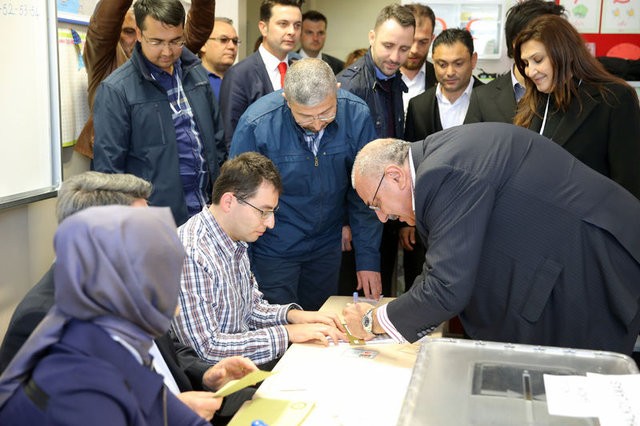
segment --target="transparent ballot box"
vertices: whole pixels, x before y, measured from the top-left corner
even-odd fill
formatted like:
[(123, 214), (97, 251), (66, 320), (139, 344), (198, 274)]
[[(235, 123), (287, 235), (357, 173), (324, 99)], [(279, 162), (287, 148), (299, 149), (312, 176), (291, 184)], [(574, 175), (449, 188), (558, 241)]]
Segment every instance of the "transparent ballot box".
[(420, 348), (398, 421), (397, 426), (447, 425), (599, 425), (598, 417), (571, 417), (550, 415), (548, 411), (543, 374), (578, 376), (589, 373), (622, 375), (639, 373), (634, 361), (628, 356), (610, 352), (595, 351), (442, 338), (426, 340)]

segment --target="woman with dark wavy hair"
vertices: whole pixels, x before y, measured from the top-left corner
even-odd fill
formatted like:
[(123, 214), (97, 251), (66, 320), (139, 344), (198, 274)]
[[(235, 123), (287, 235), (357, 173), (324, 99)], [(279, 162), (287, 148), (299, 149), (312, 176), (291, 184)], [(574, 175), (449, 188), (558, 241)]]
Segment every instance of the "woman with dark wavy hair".
[(640, 107), (636, 93), (625, 81), (608, 73), (596, 58), (587, 50), (585, 42), (577, 31), (566, 19), (557, 16), (545, 15), (534, 20), (515, 38), (514, 59), (519, 71), (525, 76), (526, 93), (520, 102), (513, 124), (535, 130), (559, 144), (581, 161), (602, 174), (612, 179), (640, 198)]

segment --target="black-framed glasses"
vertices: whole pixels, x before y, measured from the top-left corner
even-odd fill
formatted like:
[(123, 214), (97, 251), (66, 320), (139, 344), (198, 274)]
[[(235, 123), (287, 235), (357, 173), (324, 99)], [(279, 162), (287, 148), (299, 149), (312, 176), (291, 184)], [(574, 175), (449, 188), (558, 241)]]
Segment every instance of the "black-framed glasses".
[(184, 38), (181, 38), (169, 41), (165, 41), (156, 39), (148, 39), (145, 35), (141, 33), (143, 40), (147, 42), (151, 47), (156, 48), (161, 48), (168, 47), (172, 49), (182, 48), (184, 46), (185, 42)]
[(217, 41), (223, 45), (225, 45), (231, 42), (236, 46), (240, 45), (242, 42), (239, 38), (235, 37), (234, 38), (230, 38), (225, 36), (220, 36), (222, 37), (210, 37), (209, 40), (212, 40)]
[(236, 197), (238, 201), (251, 207), (255, 210), (260, 213), (260, 216), (262, 220), (267, 220), (273, 217), (276, 212), (278, 211), (279, 207), (280, 206), (276, 206), (273, 210), (263, 210), (255, 206), (244, 199), (236, 196)]
[(374, 206), (373, 203), (378, 193), (386, 173), (383, 171), (382, 177), (381, 177), (372, 199), (370, 203), (367, 203), (368, 208), (374, 211), (380, 211), (380, 207), (378, 206)]

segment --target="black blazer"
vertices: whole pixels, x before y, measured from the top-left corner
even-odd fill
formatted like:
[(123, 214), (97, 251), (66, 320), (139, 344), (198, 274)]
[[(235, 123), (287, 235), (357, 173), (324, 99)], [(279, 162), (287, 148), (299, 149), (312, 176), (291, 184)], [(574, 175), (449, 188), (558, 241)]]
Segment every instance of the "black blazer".
[[(229, 149), (235, 129), (240, 118), (247, 108), (259, 98), (274, 91), (272, 84), (259, 51), (258, 50), (227, 70), (221, 83), (219, 105), (224, 129), (227, 151)], [(297, 53), (291, 52), (288, 56), (289, 65), (300, 58)]]
[(512, 123), (515, 115), (517, 106), (511, 78), (511, 72), (501, 75), (487, 84), (476, 88), (472, 91), (469, 108), (465, 117), (464, 124), (479, 122), (497, 122)]
[[(640, 106), (633, 90), (615, 83), (605, 86), (612, 92), (605, 100), (594, 86), (584, 83), (579, 86), (579, 96), (582, 106), (574, 99), (565, 113), (554, 112), (553, 101), (549, 107), (549, 114), (543, 134), (557, 143), (581, 161), (595, 170), (617, 182), (640, 199)], [(543, 120), (535, 115), (529, 128), (539, 133)], [(545, 105), (539, 105), (539, 115), (544, 116)]]
[(228, 69), (221, 83), (219, 104), (221, 108), (221, 115), (225, 133), (225, 141), (228, 150), (230, 146), (234, 130), (241, 116), (248, 107), (252, 103), (259, 98), (274, 91), (274, 89), (260, 54), (257, 50), (252, 54)]
[(333, 71), (336, 76), (340, 71), (344, 70), (344, 65), (345, 65), (344, 61), (330, 55), (324, 54), (323, 52), (322, 56), (322, 60), (329, 64)]
[(434, 65), (430, 62), (429, 61), (425, 61), (425, 91), (432, 87), (435, 87), (437, 84), (437, 79), (435, 73)]
[[(30, 335), (47, 313), (54, 303), (54, 292), (53, 265), (41, 279), (27, 294), (19, 304), (13, 314), (0, 349), (0, 373), (4, 370)], [(211, 365), (201, 360), (191, 348), (176, 341), (167, 333), (156, 340), (157, 345), (162, 356), (170, 370), (181, 392), (196, 390), (202, 390), (202, 378), (205, 372)]]
[[(404, 139), (408, 141), (414, 141), (421, 140), (433, 133), (440, 131), (442, 128), (436, 94), (436, 90), (437, 86), (433, 86), (421, 94), (413, 98), (409, 102), (405, 123), (405, 128)], [(475, 92), (475, 88), (484, 84), (473, 76), (474, 82), (473, 87)]]

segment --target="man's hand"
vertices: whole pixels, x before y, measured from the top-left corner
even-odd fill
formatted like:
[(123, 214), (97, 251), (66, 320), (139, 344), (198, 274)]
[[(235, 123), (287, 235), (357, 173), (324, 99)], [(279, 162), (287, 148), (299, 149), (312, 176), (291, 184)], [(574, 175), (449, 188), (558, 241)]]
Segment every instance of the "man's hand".
[(346, 335), (335, 327), (319, 323), (304, 324), (289, 324), (285, 325), (289, 336), (289, 341), (293, 343), (318, 343), (328, 347), (329, 342), (327, 338), (330, 338), (336, 344), (339, 340), (348, 341)]
[(380, 272), (370, 271), (357, 271), (357, 279), (358, 281), (357, 290), (363, 289), (365, 297), (377, 300), (380, 298), (382, 291), (381, 275)]
[(290, 324), (303, 324), (318, 323), (325, 324), (329, 326), (337, 328), (343, 333), (344, 329), (340, 320), (337, 314), (333, 313), (314, 311), (305, 311), (297, 309), (291, 309), (287, 314), (287, 322)]
[(213, 418), (214, 414), (220, 407), (222, 402), (222, 398), (214, 398), (212, 392), (198, 391), (190, 391), (178, 394), (177, 397), (194, 412), (207, 421), (209, 421)]
[(223, 359), (208, 369), (205, 373), (202, 381), (204, 386), (208, 389), (217, 390), (231, 380), (240, 379), (252, 371), (257, 370), (257, 366), (248, 358), (240, 356), (234, 356)]
[(345, 224), (342, 228), (342, 251), (351, 251), (352, 249), (351, 240), (352, 242), (352, 235), (350, 226), (346, 225)]
[(402, 246), (405, 250), (409, 251), (413, 251), (416, 242), (415, 237), (415, 226), (403, 226), (399, 228), (399, 239)]
[(368, 310), (374, 308), (373, 306), (367, 303), (348, 303), (342, 313), (347, 327), (351, 335), (357, 338), (367, 340), (373, 339), (374, 335), (365, 331), (362, 325), (362, 318)]

